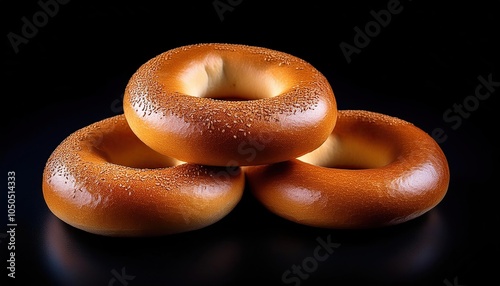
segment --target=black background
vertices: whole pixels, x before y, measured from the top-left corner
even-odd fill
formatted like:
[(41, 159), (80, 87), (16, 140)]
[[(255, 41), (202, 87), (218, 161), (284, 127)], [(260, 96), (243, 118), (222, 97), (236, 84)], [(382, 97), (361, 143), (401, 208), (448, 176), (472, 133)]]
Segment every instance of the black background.
[[(173, 1), (160, 4), (156, 1), (69, 1), (45, 19), (38, 18), (39, 27), (16, 50), (9, 40), (9, 32), (23, 37), (23, 16), (30, 21), (43, 10), (37, 1), (1, 1), (2, 35), (2, 113), (1, 178), (7, 182), (7, 171), (16, 173), (16, 279), (8, 279), (7, 183), (1, 193), (0, 214), (0, 280), (11, 284), (30, 281), (37, 285), (242, 285), (297, 285), (281, 278), (285, 271), (310, 259), (320, 239), (340, 244), (326, 260), (319, 263), (299, 285), (500, 285), (499, 267), (500, 237), (495, 233), (500, 221), (495, 197), (498, 150), (493, 137), (498, 131), (498, 87), (469, 110), (456, 126), (442, 115), (456, 104), (471, 104), (481, 76), (500, 83), (498, 44), (500, 21), (493, 0), (489, 4), (458, 1), (438, 4), (432, 1), (400, 0), (400, 13), (391, 15), (390, 22), (372, 37), (369, 43), (347, 61), (339, 46), (342, 41), (354, 46), (355, 27), (362, 29), (374, 19), (370, 11), (378, 12), (394, 1), (344, 1), (340, 4), (315, 1)], [(340, 109), (366, 109), (407, 119), (431, 134), (438, 127), (446, 133), (440, 144), (449, 161), (451, 173), (450, 187), (444, 200), (428, 214), (400, 226), (376, 230), (346, 231), (309, 228), (285, 221), (267, 212), (247, 192), (235, 210), (218, 223), (196, 232), (150, 239), (114, 239), (87, 234), (63, 224), (48, 211), (41, 193), (41, 175), (46, 160), (58, 143), (75, 130), (101, 119), (121, 113), (121, 98), (128, 79), (139, 66), (152, 57), (171, 48), (201, 42), (223, 42), (249, 44), (284, 51), (307, 60), (321, 71), (331, 83)], [(218, 14), (213, 2), (231, 4), (231, 9)], [(116, 272), (126, 275), (128, 280), (116, 280)]]

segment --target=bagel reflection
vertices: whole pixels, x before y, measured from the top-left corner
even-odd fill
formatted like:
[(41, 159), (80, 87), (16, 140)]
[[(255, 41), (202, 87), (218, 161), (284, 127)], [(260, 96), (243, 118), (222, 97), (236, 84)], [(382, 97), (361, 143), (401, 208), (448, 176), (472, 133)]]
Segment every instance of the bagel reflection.
[[(324, 282), (328, 281), (329, 285), (346, 282), (350, 285), (360, 285), (364, 283), (378, 281), (389, 281), (395, 285), (401, 285), (409, 282), (413, 283), (434, 277), (429, 277), (438, 269), (452, 247), (450, 230), (446, 226), (445, 220), (439, 208), (435, 208), (426, 214), (406, 224), (371, 230), (338, 230), (320, 229), (315, 231), (309, 227), (297, 225), (296, 228), (307, 229), (299, 233), (295, 228), (289, 233), (279, 233), (267, 244), (267, 251), (273, 259), (267, 261), (269, 267), (275, 267), (283, 271), (275, 274), (284, 284), (296, 285), (300, 281), (314, 284), (311, 280)], [(311, 267), (303, 267), (303, 262), (314, 256), (314, 250), (319, 247), (318, 241), (322, 238), (331, 236), (331, 241), (340, 246), (310, 272)], [(290, 271), (283, 273), (284, 269)]]
[(46, 230), (43, 237), (44, 241), (43, 246), (43, 257), (53, 280), (52, 284), (57, 285), (81, 285), (83, 281), (92, 282), (96, 283), (95, 279), (100, 280), (96, 277), (101, 275), (105, 267), (102, 267), (101, 260), (90, 256), (89, 253), (84, 251), (74, 239), (70, 233), (71, 229), (61, 221), (52, 215), (48, 215), (46, 221)]
[(242, 246), (232, 238), (225, 236), (211, 235), (205, 238), (202, 232), (195, 235), (175, 235), (166, 237), (150, 238), (114, 238), (92, 235), (70, 227), (52, 215), (48, 215), (45, 221), (46, 226), (43, 238), (43, 258), (51, 280), (51, 285), (106, 285), (110, 284), (121, 285), (113, 275), (125, 268), (126, 274), (135, 277), (129, 284), (140, 285), (178, 285), (180, 281), (188, 281), (192, 284), (204, 284), (219, 285), (236, 270), (241, 261)]
[[(47, 216), (42, 253), (49, 275), (55, 281), (50, 285), (108, 285), (114, 268), (119, 274), (124, 267), (126, 274), (135, 277), (128, 285), (243, 285), (251, 282), (257, 285), (275, 282), (293, 286), (297, 280), (313, 285), (317, 282), (326, 282), (330, 285), (371, 285), (375, 281), (390, 281), (392, 286), (405, 284), (409, 281), (415, 286), (417, 282), (437, 278), (429, 276), (439, 272), (440, 265), (454, 246), (457, 230), (452, 229), (451, 219), (457, 220), (457, 213), (445, 214), (440, 206), (405, 224), (370, 230), (336, 230), (315, 228), (293, 223), (286, 220), (270, 222), (267, 226), (256, 231), (251, 226), (235, 237), (220, 230), (228, 225), (206, 229), (193, 233), (182, 234), (159, 238), (112, 238), (93, 235), (68, 226), (52, 215)], [(311, 256), (318, 260), (317, 267), (311, 263)], [(285, 276), (286, 281), (282, 280), (285, 270), (292, 271)], [(322, 247), (317, 253), (318, 246)]]

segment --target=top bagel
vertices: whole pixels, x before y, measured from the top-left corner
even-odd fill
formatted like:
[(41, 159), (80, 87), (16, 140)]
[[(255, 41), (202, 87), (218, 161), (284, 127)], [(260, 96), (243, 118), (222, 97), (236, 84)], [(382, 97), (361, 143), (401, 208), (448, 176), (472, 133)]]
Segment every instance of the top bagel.
[(224, 166), (237, 166), (268, 164), (288, 160), (305, 154), (317, 148), (328, 138), (336, 124), (337, 106), (334, 94), (329, 83), (322, 73), (306, 61), (286, 53), (264, 48), (237, 44), (207, 43), (179, 47), (160, 54), (145, 63), (133, 74), (126, 87), (124, 97), (124, 114), (132, 130), (148, 146), (160, 153), (190, 163)]

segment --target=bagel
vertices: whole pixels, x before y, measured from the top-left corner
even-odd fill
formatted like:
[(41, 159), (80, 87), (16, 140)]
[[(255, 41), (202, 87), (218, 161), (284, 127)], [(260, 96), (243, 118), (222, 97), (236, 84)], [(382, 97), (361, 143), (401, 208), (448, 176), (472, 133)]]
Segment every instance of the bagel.
[[(44, 169), (42, 186), (44, 199), (51, 212), (63, 221), (77, 228), (91, 233), (109, 236), (153, 236), (177, 233), (200, 229), (218, 221), (230, 212), (240, 200), (244, 186), (244, 176), (239, 167), (233, 168), (230, 174), (221, 167), (212, 167), (190, 164), (159, 154), (148, 147), (136, 137), (127, 123), (125, 116), (121, 114), (99, 121), (74, 132), (59, 144), (49, 157)], [(220, 176), (220, 172), (224, 172), (225, 176)]]
[(443, 198), (447, 192), (450, 176), (447, 160), (442, 150), (432, 137), (411, 123), (388, 115), (362, 110), (339, 110), (336, 128), (322, 146), (315, 150), (298, 158), (284, 162), (262, 166), (244, 167), (249, 187), (254, 196), (271, 212), (293, 222), (314, 227), (346, 229), (371, 228), (399, 224), (420, 216), (435, 207)]
[(337, 105), (329, 82), (319, 71), (306, 61), (286, 53), (264, 48), (237, 44), (207, 43), (183, 46), (161, 53), (140, 66), (130, 79), (125, 89), (123, 104), (124, 113), (133, 132), (148, 146), (160, 153), (190, 163), (223, 166), (239, 166), (267, 164), (288, 160), (305, 154), (319, 147), (328, 137), (335, 125), (337, 113)]

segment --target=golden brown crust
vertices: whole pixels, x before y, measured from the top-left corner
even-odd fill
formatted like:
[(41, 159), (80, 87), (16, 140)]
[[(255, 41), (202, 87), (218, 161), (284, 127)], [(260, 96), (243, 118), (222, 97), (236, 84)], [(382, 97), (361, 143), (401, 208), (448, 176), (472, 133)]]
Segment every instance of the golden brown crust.
[(187, 164), (159, 154), (142, 143), (129, 128), (124, 115), (118, 115), (95, 123), (81, 129), (68, 136), (54, 151), (48, 159), (43, 175), (43, 195), (50, 210), (59, 218), (69, 224), (92, 233), (113, 236), (141, 236), (162, 235), (193, 230), (207, 226), (219, 220), (230, 212), (240, 200), (244, 185), (244, 175), (238, 168), (229, 171), (224, 168)]
[(289, 220), (306, 225), (330, 228), (363, 228), (376, 227), (401, 223), (422, 215), (437, 205), (446, 194), (449, 182), (449, 170), (446, 158), (440, 147), (427, 133), (406, 121), (382, 114), (365, 111), (340, 110), (336, 127), (329, 139), (318, 149), (300, 158), (272, 165), (247, 167), (244, 168), (251, 191), (269, 210)]
[[(198, 44), (177, 48), (158, 55), (141, 66), (131, 78), (126, 88), (124, 99), (124, 113), (133, 131), (150, 147), (163, 154), (188, 162), (211, 165), (254, 165), (271, 163), (291, 159), (314, 150), (324, 142), (335, 126), (336, 118), (336, 103), (332, 89), (324, 76), (307, 62), (285, 53), (259, 47), (231, 44)], [(223, 100), (236, 98), (242, 100)]]

